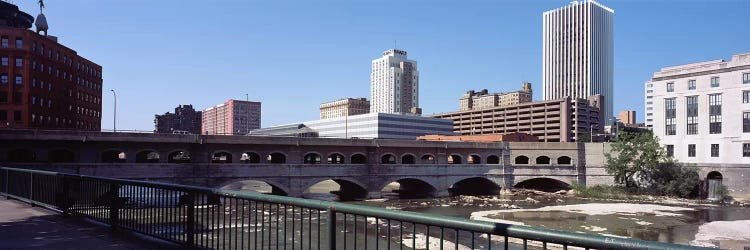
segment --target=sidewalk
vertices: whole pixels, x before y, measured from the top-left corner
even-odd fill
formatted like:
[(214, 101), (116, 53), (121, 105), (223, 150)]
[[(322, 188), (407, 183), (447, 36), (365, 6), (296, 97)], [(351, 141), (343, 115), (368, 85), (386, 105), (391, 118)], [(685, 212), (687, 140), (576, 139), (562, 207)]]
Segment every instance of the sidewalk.
[(180, 249), (174, 245), (163, 242), (154, 241), (129, 232), (112, 232), (105, 226), (95, 224), (80, 218), (67, 218), (46, 209), (31, 206), (25, 203), (0, 197), (0, 249)]

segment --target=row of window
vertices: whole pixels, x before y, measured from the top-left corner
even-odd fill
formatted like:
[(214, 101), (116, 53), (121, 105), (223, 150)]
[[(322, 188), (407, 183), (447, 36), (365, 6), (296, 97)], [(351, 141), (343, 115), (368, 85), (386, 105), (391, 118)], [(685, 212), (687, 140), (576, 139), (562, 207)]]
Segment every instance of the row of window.
[[(710, 87), (715, 88), (720, 86), (720, 78), (718, 77), (711, 77), (710, 82)], [(688, 89), (689, 90), (695, 90), (697, 86), (696, 81), (697, 80), (691, 79), (687, 81)], [(745, 84), (750, 84), (750, 73), (743, 73), (742, 78), (742, 83)], [(666, 92), (674, 92), (674, 82), (667, 82), (666, 85)], [(648, 90), (647, 93), (651, 93), (653, 91)]]
[[(720, 151), (719, 144), (711, 144), (710, 147), (710, 156), (713, 157), (720, 157)], [(743, 143), (742, 152), (743, 157), (750, 157), (750, 143)], [(696, 157), (696, 144), (688, 144), (688, 157)], [(669, 157), (674, 156), (674, 145), (666, 145), (666, 152)]]
[[(5, 85), (9, 84), (9, 78), (8, 74), (0, 74), (0, 85)], [(16, 75), (14, 78), (14, 84), (17, 85), (22, 85), (23, 83), (23, 77), (20, 75)]]
[[(47, 116), (39, 115), (32, 113), (31, 116), (31, 124), (45, 125), (66, 126), (73, 126), (73, 120), (69, 119), (61, 118), (57, 117)], [(76, 121), (75, 124), (76, 128), (87, 129), (98, 129), (99, 126), (95, 124), (82, 121)]]
[[(97, 70), (96, 71), (94, 67), (81, 63), (80, 60), (77, 64), (77, 69), (84, 72), (84, 73), (98, 77), (101, 77), (101, 72)], [(73, 62), (71, 54), (70, 58), (65, 54), (61, 55), (59, 51), (55, 52), (55, 60), (60, 61), (68, 65), (68, 66), (72, 66)], [(32, 52), (36, 52), (38, 47), (41, 55), (44, 56), (45, 52), (45, 48), (44, 44), (38, 46), (35, 40), (32, 44)], [(0, 39), (0, 47), (5, 48), (10, 48), (10, 43), (9, 45), (10, 39), (6, 36), (2, 36)], [(19, 37), (15, 37), (15, 48), (23, 48), (23, 39)], [(49, 49), (47, 54), (48, 58), (52, 59), (53, 52), (52, 49)]]
[[(718, 134), (722, 133), (722, 94), (713, 94), (708, 96), (709, 98), (709, 134)], [(687, 116), (686, 125), (686, 134), (690, 135), (694, 135), (698, 134), (698, 96), (686, 96), (686, 103)], [(676, 98), (666, 98), (664, 103), (665, 119), (665, 135), (676, 135), (676, 129), (677, 125), (676, 120)]]
[[(9, 42), (10, 42), (9, 38), (6, 36), (2, 36), (0, 40), (0, 47), (5, 48), (9, 48), (10, 46)], [(23, 48), (23, 39), (18, 37), (15, 40), (15, 48)]]
[[(13, 100), (14, 105), (21, 105), (22, 103), (22, 93), (20, 92), (14, 92), (13, 95)], [(0, 91), (0, 104), (7, 104), (8, 102), (8, 92), (4, 91)]]
[[(22, 122), (22, 114), (20, 110), (14, 110), (16, 111), (11, 111), (13, 112), (13, 116), (12, 120), (15, 122)], [(0, 121), (6, 122), (11, 120), (11, 118), (7, 115), (9, 115), (8, 111), (4, 110), (0, 110)]]

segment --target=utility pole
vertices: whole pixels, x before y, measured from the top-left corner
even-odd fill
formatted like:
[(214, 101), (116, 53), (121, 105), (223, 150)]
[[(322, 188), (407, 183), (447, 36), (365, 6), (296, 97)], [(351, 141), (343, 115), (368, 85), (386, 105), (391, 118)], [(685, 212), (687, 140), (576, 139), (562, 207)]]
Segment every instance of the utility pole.
[(113, 125), (113, 130), (116, 134), (117, 131), (116, 128), (116, 124), (117, 106), (117, 97), (116, 93), (114, 89), (111, 89), (112, 94), (113, 92), (114, 100), (114, 108)]

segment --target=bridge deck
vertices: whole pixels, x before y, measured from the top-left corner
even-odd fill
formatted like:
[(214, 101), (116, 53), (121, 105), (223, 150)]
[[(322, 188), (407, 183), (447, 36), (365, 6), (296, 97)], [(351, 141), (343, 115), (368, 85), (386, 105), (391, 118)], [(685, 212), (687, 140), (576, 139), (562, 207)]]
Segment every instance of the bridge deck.
[(180, 249), (173, 245), (148, 239), (126, 232), (112, 232), (107, 227), (94, 224), (78, 218), (65, 217), (42, 208), (32, 207), (27, 204), (12, 200), (7, 200), (3, 196), (0, 200), (0, 249), (126, 249)]

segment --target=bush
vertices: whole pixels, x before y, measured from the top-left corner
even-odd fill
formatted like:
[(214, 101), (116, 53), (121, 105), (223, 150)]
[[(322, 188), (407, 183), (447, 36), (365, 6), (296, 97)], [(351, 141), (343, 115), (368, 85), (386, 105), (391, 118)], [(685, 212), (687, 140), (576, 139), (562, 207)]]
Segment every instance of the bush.
[(721, 200), (727, 200), (729, 197), (729, 192), (728, 188), (724, 185), (719, 185), (721, 186), (718, 186), (715, 192), (715, 193), (719, 198)]
[(648, 178), (651, 184), (646, 191), (662, 195), (669, 195), (684, 198), (693, 198), (697, 196), (700, 179), (697, 170), (691, 167), (686, 167), (674, 162), (666, 162), (649, 174)]
[(629, 199), (626, 189), (624, 187), (616, 186), (600, 185), (596, 185), (591, 187), (587, 187), (576, 182), (573, 182), (571, 185), (572, 190), (575, 191), (575, 195), (581, 197), (588, 198), (611, 199)]

